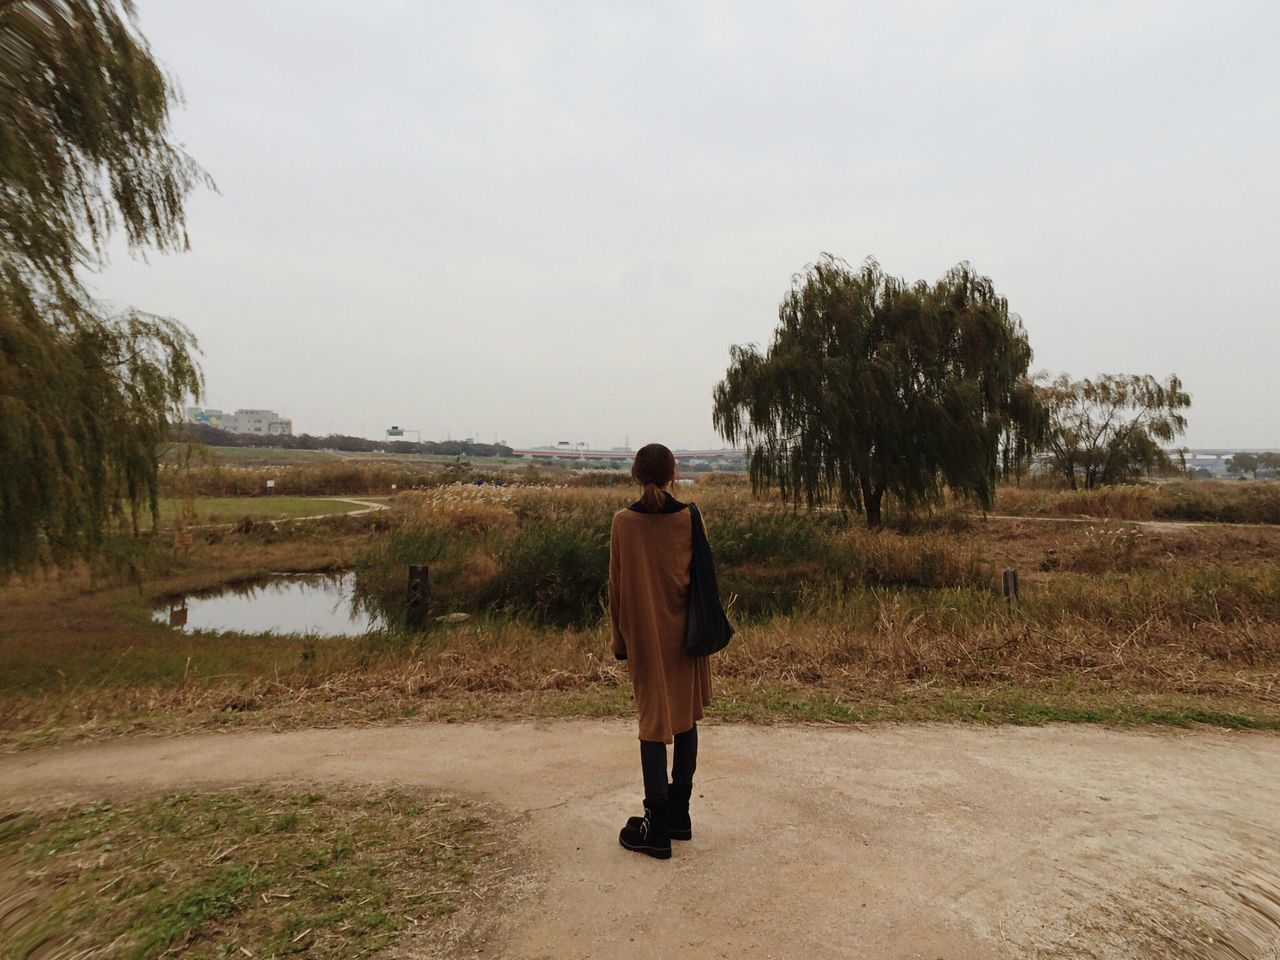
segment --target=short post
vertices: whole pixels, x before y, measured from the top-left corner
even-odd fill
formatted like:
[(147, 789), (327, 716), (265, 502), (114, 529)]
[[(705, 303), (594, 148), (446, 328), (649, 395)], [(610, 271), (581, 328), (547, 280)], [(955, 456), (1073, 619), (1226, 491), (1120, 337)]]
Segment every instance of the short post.
[(1019, 593), (1018, 571), (1015, 569), (1003, 570), (1002, 578), (1003, 584), (1003, 594), (1006, 600), (1007, 605), (1011, 607), (1014, 600), (1018, 599)]
[(407, 629), (414, 631), (421, 630), (425, 624), (427, 609), (430, 593), (429, 570), (427, 565), (409, 565), (408, 572), (405, 621)]
[(174, 539), (174, 555), (176, 560), (180, 549), (184, 559), (189, 559), (190, 549), (193, 543), (193, 531), (189, 528), (179, 526), (175, 528)]

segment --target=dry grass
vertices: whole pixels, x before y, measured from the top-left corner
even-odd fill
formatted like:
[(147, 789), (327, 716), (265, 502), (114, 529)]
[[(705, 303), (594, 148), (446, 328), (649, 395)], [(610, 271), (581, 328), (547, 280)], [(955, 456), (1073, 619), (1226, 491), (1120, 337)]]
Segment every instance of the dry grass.
[(255, 789), (80, 804), (69, 808), (13, 812), (0, 820), (0, 901), (5, 903), (3, 956), (80, 956), (157, 957), (298, 956), (340, 958), (373, 955), (401, 938), (405, 931), (438, 936), (448, 916), (487, 883), (472, 881), (492, 856), (491, 830), (473, 811), (454, 801), (416, 791), (282, 793)]
[(1167, 520), (1233, 523), (1280, 524), (1280, 481), (1224, 481), (1200, 480), (1138, 485), (1121, 485), (1078, 491), (1040, 487), (1001, 487), (994, 509), (997, 513), (1021, 516), (1059, 517), (1084, 517), (1132, 521)]
[[(362, 589), (390, 603), (397, 597), (406, 563), (431, 563), (435, 595), (450, 608), (474, 612), (499, 610), (541, 623), (580, 627), (597, 620), (603, 605), (607, 577), (608, 533), (612, 515), (632, 500), (630, 489), (449, 486), (397, 496), (388, 522), (393, 532), (370, 548), (358, 567)], [(681, 492), (702, 506), (718, 558), (718, 572), (724, 593), (736, 598), (738, 613), (755, 616), (790, 611), (817, 584), (918, 585), (926, 588), (985, 584), (990, 578), (980, 550), (965, 539), (929, 529), (909, 536), (894, 531), (868, 532), (858, 520), (832, 510), (812, 514), (787, 508), (773, 500), (755, 501), (744, 486), (710, 482)]]
[[(775, 578), (774, 588), (795, 593), (787, 615), (730, 610), (740, 629), (731, 647), (715, 659), (718, 716), (729, 719), (851, 720), (921, 716), (1032, 721), (1045, 719), (1213, 721), (1269, 725), (1280, 723), (1280, 530), (1230, 527), (1139, 533), (1126, 524), (1058, 524), (1039, 521), (972, 521), (961, 532), (880, 533), (818, 523), (809, 534), (767, 513), (750, 520), (732, 515), (739, 490), (696, 491), (707, 510), (713, 541), (727, 558), (725, 581)], [(270, 542), (251, 536), (197, 544), (189, 562), (152, 574), (145, 594), (115, 582), (66, 574), (8, 586), (0, 594), (0, 726), (11, 745), (125, 729), (173, 729), (191, 725), (386, 722), (412, 717), (624, 715), (632, 708), (625, 667), (608, 658), (605, 628), (598, 620), (565, 627), (492, 612), (415, 637), (383, 635), (351, 640), (176, 635), (147, 619), (146, 597), (240, 579), (265, 571), (343, 567), (392, 533), (347, 532), (337, 520), (330, 531), (299, 530)], [(531, 508), (516, 490), (507, 503), (469, 494), (440, 509), (425, 497), (401, 498), (396, 510), (464, 542), (457, 596), (500, 575), (503, 558), (474, 548), (521, 528)], [(609, 516), (616, 490), (546, 490), (542, 508)], [(997, 573), (1007, 566), (1022, 572), (1022, 602), (1010, 611), (996, 592)]]
[(1092, 490), (1078, 491), (1004, 487), (999, 490), (994, 510), (999, 513), (1020, 516), (1077, 517), (1106, 518), (1120, 520), (1151, 520), (1156, 518), (1156, 509), (1161, 497), (1160, 489), (1153, 485), (1118, 485)]

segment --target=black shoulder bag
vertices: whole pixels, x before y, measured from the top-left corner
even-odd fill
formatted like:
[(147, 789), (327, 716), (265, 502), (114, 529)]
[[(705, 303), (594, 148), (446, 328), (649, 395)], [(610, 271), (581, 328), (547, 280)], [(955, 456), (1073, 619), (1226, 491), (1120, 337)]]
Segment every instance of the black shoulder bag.
[(707, 656), (726, 647), (735, 630), (727, 618), (720, 600), (713, 557), (700, 512), (695, 504), (689, 503), (692, 527), (692, 551), (685, 649), (690, 656)]

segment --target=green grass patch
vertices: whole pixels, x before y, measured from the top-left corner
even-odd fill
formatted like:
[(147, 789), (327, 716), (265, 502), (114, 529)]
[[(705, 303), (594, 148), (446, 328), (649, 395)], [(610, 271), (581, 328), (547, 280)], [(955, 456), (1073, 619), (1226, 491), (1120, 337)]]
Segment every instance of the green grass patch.
[(197, 525), (235, 522), (245, 517), (257, 520), (275, 520), (345, 513), (362, 508), (348, 502), (323, 497), (263, 496), (259, 497), (197, 497), (190, 500), (179, 498), (165, 498), (160, 501), (160, 518), (162, 527), (171, 527), (179, 517), (186, 517), (186, 522)]
[(410, 926), (436, 923), (457, 908), (484, 860), (485, 822), (464, 806), (422, 793), (397, 790), (368, 794), (334, 792), (286, 793), (252, 791), (182, 794), (118, 803), (96, 803), (47, 812), (22, 812), (0, 820), (0, 863), (17, 884), (35, 887), (39, 895), (6, 919), (6, 939), (0, 957), (39, 955), (105, 955), (138, 959), (166, 955), (201, 958), (240, 956), (366, 957), (389, 946)]

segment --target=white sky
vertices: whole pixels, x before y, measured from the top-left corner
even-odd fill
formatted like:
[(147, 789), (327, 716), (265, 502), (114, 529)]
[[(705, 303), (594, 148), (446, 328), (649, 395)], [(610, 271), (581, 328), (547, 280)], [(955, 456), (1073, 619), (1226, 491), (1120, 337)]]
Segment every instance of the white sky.
[(1192, 394), (1189, 445), (1280, 447), (1275, 384), (1280, 342), (1276, 295), (1280, 242), (1280, 3), (1255, 2), (641, 3), (331, 2), (327, 0), (139, 0), (141, 25), (159, 59), (179, 78), (188, 102), (174, 119), (178, 137), (219, 183), (189, 202), (190, 254), (137, 261), (120, 254), (96, 287), (103, 296), (182, 319), (201, 339), (211, 407), (271, 407), (294, 419), (295, 431), (380, 436), (390, 423), (421, 430), (425, 439), (472, 435), (524, 445), (558, 440), (716, 447), (709, 400), (735, 342), (768, 342), (791, 275), (826, 250), (856, 262), (870, 253), (892, 274), (934, 280), (961, 259), (990, 276), (1028, 327), (1037, 367), (1084, 376), (1100, 372), (1179, 373)]

